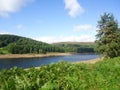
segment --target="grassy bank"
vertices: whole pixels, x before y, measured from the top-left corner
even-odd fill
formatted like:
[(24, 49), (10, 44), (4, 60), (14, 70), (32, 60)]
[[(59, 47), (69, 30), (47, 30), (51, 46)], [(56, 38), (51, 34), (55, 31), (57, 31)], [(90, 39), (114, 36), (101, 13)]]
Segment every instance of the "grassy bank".
[(82, 63), (78, 64), (74, 64), (65, 62), (60, 62), (56, 64), (52, 64), (45, 66), (41, 66), (39, 69), (31, 68), (27, 70), (15, 67), (9, 70), (4, 70), (0, 72), (0, 89), (3, 90), (119, 90), (120, 88), (120, 57), (117, 57), (117, 58), (106, 60), (101, 61), (94, 64), (86, 64)]
[(6, 54), (4, 55), (0, 54), (0, 58), (31, 58), (40, 57), (44, 57), (57, 56), (61, 56), (72, 55), (69, 53), (49, 53), (45, 54)]

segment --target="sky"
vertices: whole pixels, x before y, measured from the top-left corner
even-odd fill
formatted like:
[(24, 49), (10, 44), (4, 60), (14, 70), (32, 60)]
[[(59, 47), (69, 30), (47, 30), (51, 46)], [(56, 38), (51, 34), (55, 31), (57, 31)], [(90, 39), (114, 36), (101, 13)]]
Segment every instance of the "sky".
[(48, 43), (63, 42), (67, 41), (72, 42), (92, 42), (96, 40), (95, 35), (97, 34), (96, 29), (97, 31), (97, 23), (100, 19), (100, 16), (104, 14), (104, 12), (111, 13), (114, 15), (115, 19), (117, 19), (118, 23), (120, 23), (120, 0), (0, 0), (0, 34), (12, 34), (30, 38), (40, 41), (46, 42)]

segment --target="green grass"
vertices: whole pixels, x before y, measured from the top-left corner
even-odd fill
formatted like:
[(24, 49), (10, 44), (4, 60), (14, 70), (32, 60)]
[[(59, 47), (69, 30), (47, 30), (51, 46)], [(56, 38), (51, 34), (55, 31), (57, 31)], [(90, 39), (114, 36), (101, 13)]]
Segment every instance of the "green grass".
[(120, 57), (102, 61), (95, 64), (82, 64), (84, 63), (78, 64), (73, 64), (66, 62), (60, 62), (56, 64), (52, 64), (45, 66), (41, 66), (39, 69), (31, 68), (27, 70), (15, 67), (10, 69), (11, 70), (2, 70), (0, 73), (0, 90), (120, 90)]
[(0, 48), (0, 54), (9, 54), (8, 50), (4, 48)]

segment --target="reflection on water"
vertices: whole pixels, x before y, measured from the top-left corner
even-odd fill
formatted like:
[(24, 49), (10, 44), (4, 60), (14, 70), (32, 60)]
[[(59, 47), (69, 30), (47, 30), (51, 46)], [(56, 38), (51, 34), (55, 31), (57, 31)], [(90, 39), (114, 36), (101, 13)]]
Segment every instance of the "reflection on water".
[(38, 58), (26, 58), (12, 59), (0, 59), (0, 70), (4, 68), (8, 69), (15, 66), (19, 67), (26, 68), (34, 66), (39, 66), (48, 64), (53, 63), (54, 63), (58, 62), (62, 60), (63, 61), (74, 62), (78, 61), (87, 60), (94, 59), (99, 57), (99, 55), (93, 54), (73, 54), (75, 55), (62, 56), (56, 57), (52, 57)]

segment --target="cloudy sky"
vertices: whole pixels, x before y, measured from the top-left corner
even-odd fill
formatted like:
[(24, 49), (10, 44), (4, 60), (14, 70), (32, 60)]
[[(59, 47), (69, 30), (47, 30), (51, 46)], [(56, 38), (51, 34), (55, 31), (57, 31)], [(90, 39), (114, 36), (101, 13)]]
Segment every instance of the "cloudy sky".
[(81, 42), (94, 41), (95, 39), (96, 31), (97, 21), (100, 20), (100, 15), (103, 15), (104, 12), (113, 13), (114, 17), (118, 20), (119, 23), (120, 19), (120, 0), (0, 0), (0, 34), (13, 34), (26, 37), (32, 38), (41, 41), (51, 43), (55, 42), (74, 41)]

